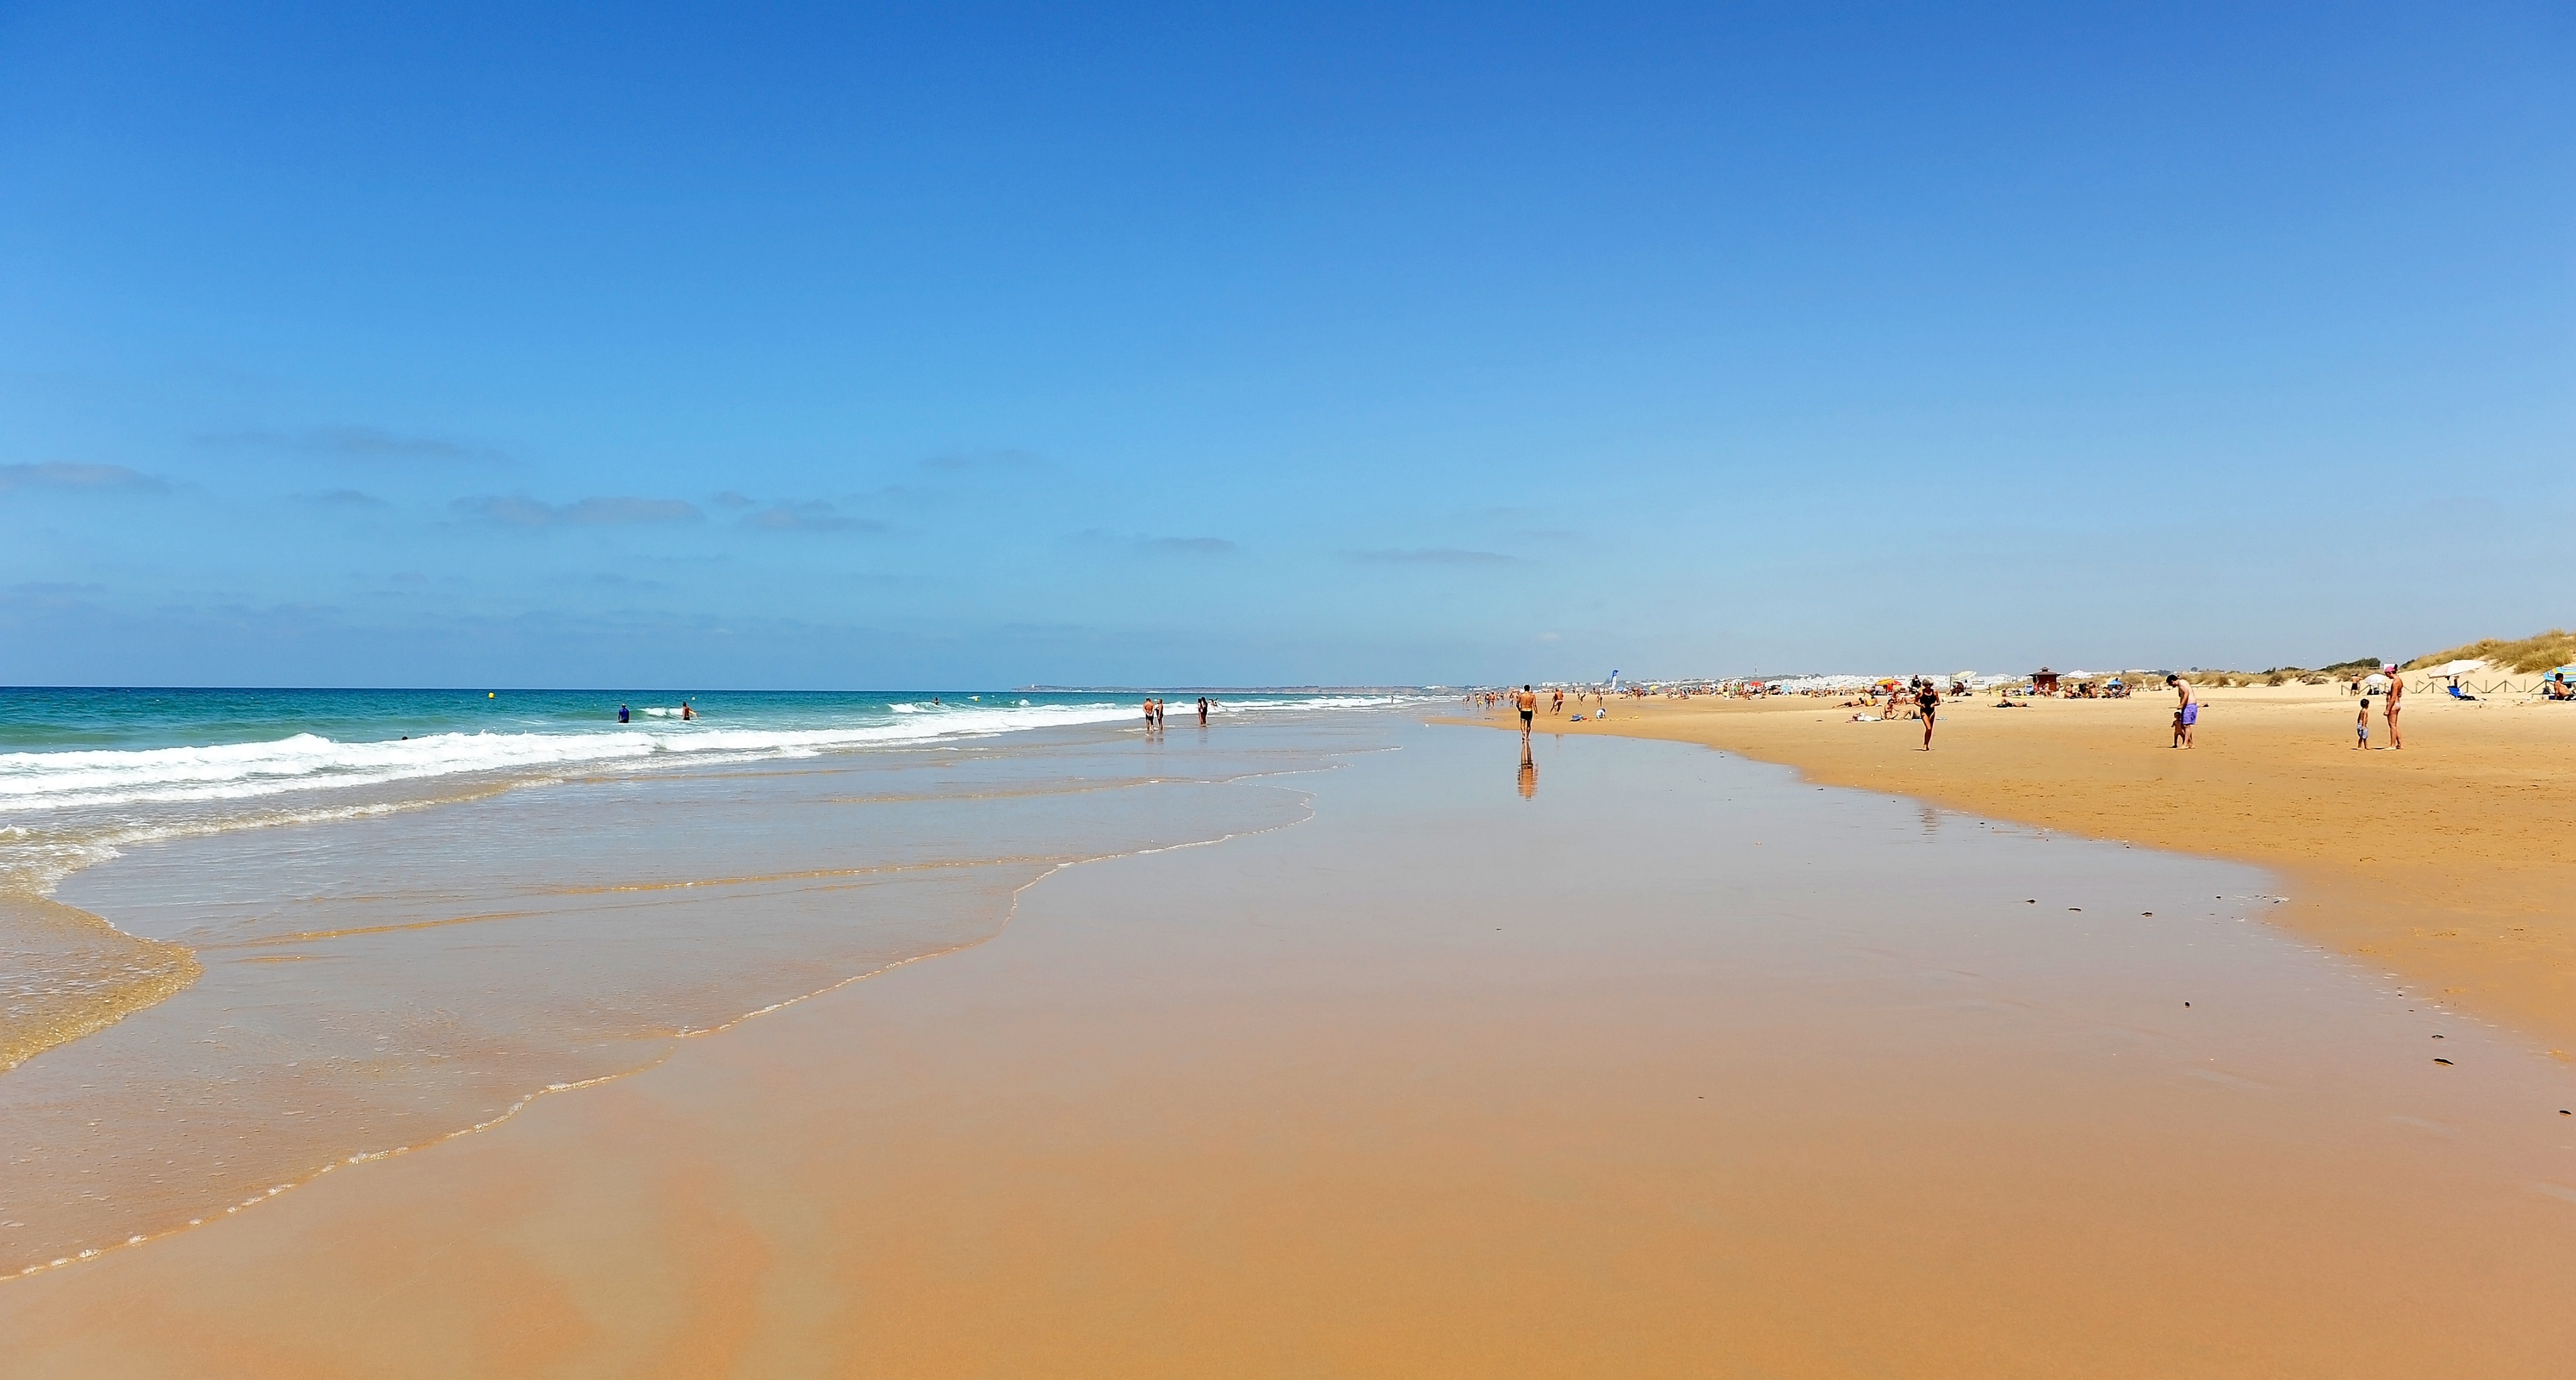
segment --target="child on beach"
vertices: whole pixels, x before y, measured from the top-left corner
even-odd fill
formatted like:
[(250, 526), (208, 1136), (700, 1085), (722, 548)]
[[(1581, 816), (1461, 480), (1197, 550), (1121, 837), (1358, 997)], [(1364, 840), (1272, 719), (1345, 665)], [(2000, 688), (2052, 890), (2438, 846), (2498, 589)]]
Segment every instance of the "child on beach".
[(2185, 728), (2183, 711), (2178, 708), (2173, 713), (2172, 720), (2173, 746), (2178, 748), (2183, 746)]
[(2368, 750), (2370, 700), (2366, 697), (2360, 701), (2360, 706), (2355, 723), (2357, 737), (2356, 750)]

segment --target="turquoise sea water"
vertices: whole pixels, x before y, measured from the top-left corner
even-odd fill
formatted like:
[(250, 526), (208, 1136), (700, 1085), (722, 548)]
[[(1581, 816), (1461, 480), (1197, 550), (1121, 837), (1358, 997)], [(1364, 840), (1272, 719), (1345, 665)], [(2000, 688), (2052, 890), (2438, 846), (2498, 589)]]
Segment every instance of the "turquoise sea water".
[[(1133, 711), (1147, 692), (916, 691), (723, 691), (687, 693), (607, 689), (236, 689), (0, 688), (0, 753), (150, 749), (236, 745), (310, 734), (345, 744), (444, 734), (578, 733), (613, 728), (621, 704), (648, 725), (674, 717), (685, 699), (713, 725), (742, 729), (811, 730), (895, 722), (900, 715), (940, 711), (952, 726), (971, 726), (974, 712), (1015, 708)], [(1219, 697), (1231, 708), (1297, 704), (1352, 696), (1312, 692), (1226, 692)], [(1196, 699), (1196, 692), (1164, 692), (1177, 718)]]
[[(0, 891), (40, 893), (127, 842), (335, 817), (544, 780), (650, 773), (660, 769), (925, 747), (1067, 730), (1141, 730), (1140, 691), (654, 692), (603, 690), (94, 689), (0, 688)], [(1411, 694), (1396, 692), (1229, 692), (1217, 697), (1216, 721), (1254, 722), (1318, 711), (1406, 702)], [(1174, 724), (1195, 724), (1195, 693), (1167, 692)]]

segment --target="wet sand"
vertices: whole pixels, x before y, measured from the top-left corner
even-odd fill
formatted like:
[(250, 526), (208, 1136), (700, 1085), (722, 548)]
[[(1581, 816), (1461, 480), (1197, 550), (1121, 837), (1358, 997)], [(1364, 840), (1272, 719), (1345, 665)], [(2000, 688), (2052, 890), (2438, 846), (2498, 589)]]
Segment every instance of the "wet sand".
[(217, 1226), (0, 1286), (0, 1372), (28, 1375), (1211, 1375), (2557, 1375), (2576, 1340), (2576, 1117), (2571, 1072), (2259, 923), (2267, 878), (2249, 868), (2031, 833), (1872, 794), (1814, 788), (1773, 767), (1652, 744), (1544, 739), (1526, 778), (1489, 735), (1414, 728), (1403, 747), (1310, 779), (1311, 821), (1220, 845), (1082, 864), (1028, 889), (1002, 935), (682, 1045), (652, 1070), (539, 1103), (493, 1130), (322, 1180)]
[[(2191, 751), (2170, 748), (2170, 692), (2120, 701), (2036, 700), (2030, 709), (1996, 710), (1990, 698), (1953, 705), (1940, 716), (1934, 752), (1919, 752), (1919, 722), (1852, 723), (1837, 699), (1614, 701), (1606, 723), (1543, 723), (1547, 733), (1608, 734), (1695, 742), (1794, 767), (1813, 781), (1909, 794), (1950, 807), (2111, 840), (2258, 864), (2282, 875), (2290, 900), (2270, 918), (2401, 978), (2429, 997), (2522, 1030), (2564, 1058), (2576, 1058), (2576, 766), (2576, 707), (2501, 699), (2465, 705), (2434, 694), (2409, 694), (2401, 715), (2408, 745), (2401, 752), (2353, 750), (2354, 700), (2326, 687), (2202, 691), (2209, 707)], [(2387, 742), (2374, 701), (2372, 743)]]

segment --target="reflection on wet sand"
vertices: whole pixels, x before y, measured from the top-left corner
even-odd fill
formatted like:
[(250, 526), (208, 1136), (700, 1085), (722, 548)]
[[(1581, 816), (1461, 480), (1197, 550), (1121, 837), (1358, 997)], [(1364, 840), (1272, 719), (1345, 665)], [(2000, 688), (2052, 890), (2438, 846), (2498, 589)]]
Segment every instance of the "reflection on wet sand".
[(1522, 743), (1518, 777), (1518, 789), (1522, 799), (1534, 798), (1537, 790), (1537, 769), (1529, 741), (1525, 738)]

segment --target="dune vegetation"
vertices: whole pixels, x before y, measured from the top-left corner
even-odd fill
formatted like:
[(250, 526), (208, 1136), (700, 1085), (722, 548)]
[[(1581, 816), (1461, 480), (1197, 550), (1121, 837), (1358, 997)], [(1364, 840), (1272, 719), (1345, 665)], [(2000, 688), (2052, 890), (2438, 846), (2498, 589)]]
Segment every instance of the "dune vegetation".
[[(2535, 674), (2576, 662), (2576, 632), (2555, 629), (2518, 640), (2485, 639), (2413, 659), (2402, 664), (2404, 670), (2415, 670), (2459, 660), (2483, 660), (2515, 674)], [(2380, 670), (2381, 660), (2364, 657), (2315, 668), (2279, 667), (2258, 671), (2199, 669), (2187, 673), (2196, 684), (2217, 689), (2301, 683), (2315, 685), (2360, 678)]]
[(2518, 674), (2545, 672), (2576, 661), (2576, 633), (2554, 629), (2531, 637), (2510, 641), (2486, 639), (2418, 658), (2405, 666), (2410, 670), (2460, 660), (2484, 660)]

